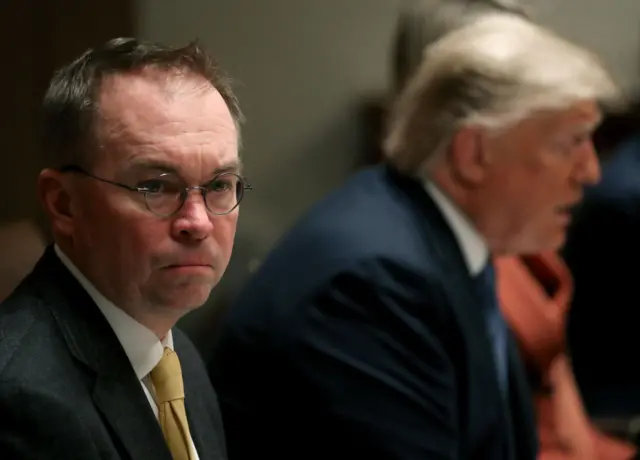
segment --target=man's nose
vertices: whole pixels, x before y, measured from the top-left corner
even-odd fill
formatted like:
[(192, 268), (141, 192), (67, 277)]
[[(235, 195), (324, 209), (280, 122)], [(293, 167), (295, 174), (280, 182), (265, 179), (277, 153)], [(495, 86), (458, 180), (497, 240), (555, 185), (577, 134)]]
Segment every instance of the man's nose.
[(183, 206), (178, 213), (173, 223), (174, 237), (183, 239), (186, 238), (194, 240), (202, 240), (208, 237), (214, 228), (212, 216), (208, 211), (205, 202), (203, 194), (200, 190), (191, 190), (187, 196)]
[(601, 178), (601, 171), (600, 160), (593, 144), (590, 142), (584, 146), (578, 171), (578, 180), (585, 185), (593, 185), (598, 183)]

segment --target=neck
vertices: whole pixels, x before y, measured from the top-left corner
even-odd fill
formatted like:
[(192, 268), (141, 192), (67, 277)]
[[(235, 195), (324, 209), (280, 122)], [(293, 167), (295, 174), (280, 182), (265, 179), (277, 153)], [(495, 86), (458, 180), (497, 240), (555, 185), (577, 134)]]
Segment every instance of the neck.
[(178, 318), (172, 317), (169, 315), (160, 317), (156, 314), (147, 315), (141, 314), (136, 314), (140, 312), (132, 312), (122, 309), (126, 313), (138, 322), (146, 327), (154, 333), (158, 337), (161, 342), (164, 339), (177, 322)]
[(490, 215), (491, 211), (486, 205), (486, 200), (483, 200), (482, 190), (460, 182), (446, 169), (441, 169), (434, 172), (430, 177), (431, 181), (437, 186), (440, 191), (446, 195), (462, 214), (464, 214), (470, 223), (480, 235), (487, 245), (491, 253), (497, 254), (501, 252), (499, 241), (492, 237), (500, 233), (495, 232), (496, 221)]

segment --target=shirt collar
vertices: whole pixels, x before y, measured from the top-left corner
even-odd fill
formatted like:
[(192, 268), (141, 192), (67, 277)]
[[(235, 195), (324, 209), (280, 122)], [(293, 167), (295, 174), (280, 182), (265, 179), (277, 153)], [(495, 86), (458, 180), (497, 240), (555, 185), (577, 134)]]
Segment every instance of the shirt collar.
[(102, 295), (61, 250), (58, 245), (54, 245), (55, 252), (62, 262), (87, 292), (106, 318), (117, 337), (132, 365), (138, 379), (142, 380), (159, 363), (162, 358), (165, 347), (174, 348), (171, 329), (162, 341), (149, 329), (138, 322)]
[(426, 182), (425, 188), (440, 210), (451, 229), (463, 254), (469, 273), (473, 276), (478, 275), (486, 265), (489, 255), (488, 247), (484, 239), (473, 225), (465, 214), (457, 207), (451, 199), (447, 196), (432, 182)]

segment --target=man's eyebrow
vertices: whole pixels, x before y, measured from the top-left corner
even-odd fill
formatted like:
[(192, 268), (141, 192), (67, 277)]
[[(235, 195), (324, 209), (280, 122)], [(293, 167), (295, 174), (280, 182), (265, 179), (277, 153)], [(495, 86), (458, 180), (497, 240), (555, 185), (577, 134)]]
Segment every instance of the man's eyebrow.
[(229, 173), (229, 172), (234, 173), (240, 174), (242, 172), (243, 166), (241, 161), (237, 160), (237, 161), (228, 162), (219, 167), (214, 170), (214, 174)]

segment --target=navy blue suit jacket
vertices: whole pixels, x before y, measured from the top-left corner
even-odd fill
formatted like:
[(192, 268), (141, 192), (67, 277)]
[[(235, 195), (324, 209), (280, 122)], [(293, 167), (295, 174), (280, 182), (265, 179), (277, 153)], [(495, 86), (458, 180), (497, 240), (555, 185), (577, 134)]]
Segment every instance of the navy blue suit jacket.
[(361, 172), (313, 208), (275, 248), (228, 312), (210, 371), (219, 394), (231, 460), (246, 460), (268, 455), (283, 459), (329, 459), (432, 460), (440, 459), (533, 460), (537, 454), (530, 391), (511, 342), (510, 402), (504, 402), (498, 386), (491, 346), (473, 284), (453, 234), (421, 184), (381, 165)]

